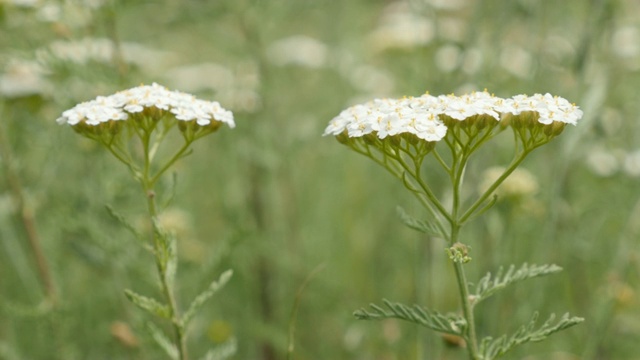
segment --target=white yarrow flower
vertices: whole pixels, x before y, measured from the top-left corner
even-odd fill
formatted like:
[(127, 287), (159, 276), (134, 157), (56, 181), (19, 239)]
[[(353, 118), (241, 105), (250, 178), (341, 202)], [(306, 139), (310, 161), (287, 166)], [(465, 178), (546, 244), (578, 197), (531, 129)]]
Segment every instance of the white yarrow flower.
[(339, 135), (346, 132), (349, 137), (360, 137), (374, 133), (380, 139), (404, 133), (411, 133), (426, 141), (439, 141), (446, 135), (447, 127), (443, 121), (448, 118), (460, 121), (473, 121), (475, 116), (485, 115), (499, 121), (504, 114), (518, 115), (525, 111), (538, 113), (537, 122), (543, 125), (549, 125), (555, 122), (576, 125), (583, 113), (577, 106), (560, 97), (549, 94), (519, 95), (504, 99), (490, 94), (485, 90), (460, 96), (450, 95), (441, 95), (437, 97), (426, 94), (419, 97), (412, 97), (397, 99), (376, 99), (363, 104), (353, 106), (343, 111), (331, 120), (323, 135)]
[(88, 125), (98, 125), (106, 122), (127, 120), (129, 116), (153, 108), (174, 114), (176, 119), (182, 121), (194, 121), (201, 126), (211, 125), (212, 121), (225, 123), (232, 128), (236, 126), (231, 112), (221, 107), (219, 103), (197, 99), (192, 95), (176, 91), (171, 91), (153, 82), (153, 85), (144, 85), (119, 92), (109, 96), (100, 96), (93, 100), (82, 103), (64, 112), (57, 122), (63, 124), (76, 125), (82, 123)]

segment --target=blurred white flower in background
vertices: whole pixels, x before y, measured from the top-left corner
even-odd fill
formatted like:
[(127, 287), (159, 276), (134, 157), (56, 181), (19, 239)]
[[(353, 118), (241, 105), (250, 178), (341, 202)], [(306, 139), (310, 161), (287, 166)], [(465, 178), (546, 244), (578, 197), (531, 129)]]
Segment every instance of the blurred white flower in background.
[(311, 68), (321, 68), (327, 64), (328, 50), (326, 45), (317, 39), (303, 35), (297, 35), (281, 39), (271, 44), (267, 49), (267, 57), (273, 64), (279, 66), (294, 65)]
[(62, 17), (62, 10), (59, 4), (55, 3), (46, 3), (39, 7), (36, 15), (39, 20), (45, 22), (54, 22), (59, 21)]
[(467, 23), (461, 19), (452, 17), (439, 17), (437, 23), (437, 31), (438, 38), (451, 41), (458, 42), (463, 41), (467, 31)]
[(198, 64), (191, 64), (172, 68), (166, 71), (166, 77), (172, 86), (183, 89), (189, 92), (196, 92), (206, 90), (211, 90), (218, 91), (232, 87), (235, 81), (235, 77), (232, 71), (228, 67), (215, 63), (202, 63)]
[(634, 71), (640, 69), (640, 29), (636, 26), (625, 26), (615, 30), (612, 36), (611, 43), (612, 52), (623, 61), (627, 68)]
[(2, 0), (1, 2), (0, 0), (0, 5), (5, 3), (11, 5), (19, 7), (29, 8), (33, 8), (37, 7), (40, 2), (39, 0)]
[(500, 53), (499, 61), (501, 66), (510, 73), (515, 76), (521, 78), (528, 78), (531, 74), (532, 65), (533, 61), (530, 53), (522, 48), (513, 46), (507, 46)]
[(377, 95), (385, 95), (391, 93), (395, 85), (394, 77), (386, 70), (369, 65), (357, 65), (347, 75), (350, 82), (355, 88), (368, 94)]
[(46, 71), (41, 65), (34, 61), (16, 60), (12, 60), (7, 65), (4, 72), (0, 76), (0, 96), (10, 98), (14, 98), (35, 95), (46, 95), (50, 94), (53, 88), (52, 84), (45, 78)]
[(455, 45), (444, 45), (437, 50), (434, 60), (436, 65), (438, 69), (444, 72), (451, 72), (459, 67), (461, 55), (461, 51), (459, 47)]
[(465, 73), (470, 74), (474, 74), (478, 72), (481, 68), (483, 63), (483, 54), (480, 48), (472, 47), (466, 49), (463, 55), (462, 69)]
[(632, 58), (640, 55), (640, 30), (634, 26), (625, 26), (615, 30), (612, 36), (611, 45), (614, 53), (621, 58)]
[(431, 20), (418, 14), (412, 9), (408, 3), (402, 2), (393, 2), (386, 6), (382, 13), (380, 24), (369, 36), (369, 41), (371, 48), (375, 51), (383, 51), (396, 48), (409, 48), (427, 45), (433, 40), (435, 33), (434, 25)]
[(606, 150), (600, 147), (596, 147), (588, 152), (586, 155), (585, 162), (588, 168), (596, 175), (603, 177), (608, 177), (617, 173), (620, 168), (620, 162), (615, 152)]
[[(49, 23), (59, 23), (68, 28), (78, 28), (92, 25), (94, 21), (94, 12), (105, 4), (105, 0), (75, 0), (71, 1), (39, 0), (0, 0), (0, 5), (5, 3), (14, 6), (17, 11), (11, 12), (11, 8), (7, 9), (9, 15), (6, 16), (8, 27), (12, 28), (22, 27), (31, 19), (36, 19), (39, 21)], [(21, 16), (20, 9), (24, 12), (28, 11), (27, 17)], [(31, 16), (35, 13), (35, 17)]]
[[(566, 70), (567, 63), (574, 59), (576, 52), (573, 42), (564, 37), (557, 35), (550, 35), (544, 39), (544, 43), (541, 50), (544, 54), (544, 59), (547, 65), (558, 71), (562, 71)], [(555, 33), (561, 33), (560, 30)]]
[(395, 87), (395, 80), (392, 73), (382, 68), (371, 65), (365, 63), (355, 55), (352, 49), (346, 48), (332, 50), (331, 62), (331, 66), (356, 89), (362, 93), (351, 99), (348, 103), (353, 104), (365, 101), (372, 97), (385, 97), (390, 95), (393, 91)]
[(163, 78), (173, 87), (180, 88), (190, 92), (213, 91), (220, 102), (233, 111), (254, 112), (260, 110), (262, 102), (258, 90), (260, 83), (257, 64), (251, 62), (241, 62), (233, 69), (217, 63), (207, 63), (193, 64), (176, 67), (165, 71)]
[(623, 168), (624, 172), (629, 176), (634, 177), (640, 177), (640, 149), (635, 150), (626, 154), (624, 159)]
[(358, 323), (354, 323), (348, 327), (344, 333), (343, 339), (343, 343), (345, 348), (350, 351), (356, 351), (361, 345), (365, 337), (366, 333), (362, 327)]
[(613, 108), (605, 107), (602, 111), (599, 121), (600, 125), (607, 136), (612, 136), (618, 132), (621, 128), (623, 124), (623, 119), (621, 114), (619, 110)]
[[(535, 176), (529, 171), (523, 168), (518, 168), (508, 177), (504, 181), (498, 188), (495, 193), (500, 197), (524, 197), (534, 195), (539, 190), (539, 185)], [(492, 167), (484, 171), (482, 180), (478, 188), (478, 193), (483, 194), (504, 172), (506, 168), (500, 167)]]
[[(51, 43), (47, 46), (36, 51), (38, 58), (45, 62), (50, 62), (58, 60), (71, 62), (76, 64), (85, 65), (91, 62), (105, 63), (108, 64), (113, 62), (116, 50), (114, 43), (110, 39), (102, 38), (94, 38), (88, 37), (78, 40), (58, 40)], [(157, 69), (162, 68), (173, 58), (173, 54), (169, 52), (153, 49), (137, 43), (127, 42), (120, 43), (123, 59), (125, 62), (135, 65), (146, 71), (153, 71)]]
[(0, 4), (6, 4), (24, 8), (32, 8), (37, 9), (54, 5), (58, 5), (62, 4), (66, 6), (68, 5), (79, 6), (88, 8), (97, 9), (103, 6), (106, 0), (82, 0), (66, 1), (44, 0), (0, 0)]
[(444, 10), (458, 10), (466, 6), (470, 2), (467, 0), (424, 0), (425, 3), (437, 9)]

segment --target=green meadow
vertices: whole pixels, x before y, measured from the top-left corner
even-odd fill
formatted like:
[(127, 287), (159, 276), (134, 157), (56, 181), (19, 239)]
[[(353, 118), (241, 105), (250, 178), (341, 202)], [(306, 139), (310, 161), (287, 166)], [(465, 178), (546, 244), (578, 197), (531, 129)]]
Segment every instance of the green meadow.
[[(99, 145), (56, 123), (62, 112), (84, 101), (140, 85), (155, 83), (213, 101), (234, 112), (235, 128), (224, 126), (193, 144), (192, 153), (179, 161), (155, 187), (162, 210), (158, 222), (177, 236), (176, 302), (182, 309), (225, 270), (233, 269), (232, 279), (204, 305), (189, 327), (187, 345), (191, 359), (274, 360), (278, 359), (429, 360), (469, 359), (458, 338), (444, 337), (420, 326), (396, 320), (366, 321), (354, 318), (353, 311), (387, 299), (452, 312), (461, 311), (456, 279), (442, 240), (406, 227), (397, 214), (397, 206), (420, 220), (430, 216), (400, 182), (372, 161), (323, 134), (330, 120), (347, 107), (376, 98), (465, 93), (484, 90), (504, 98), (519, 94), (552, 93), (575, 103), (585, 114), (576, 126), (568, 125), (560, 136), (533, 152), (499, 190), (496, 204), (464, 227), (461, 237), (471, 249), (472, 261), (464, 266), (472, 284), (485, 274), (513, 264), (557, 264), (563, 272), (515, 284), (480, 304), (475, 315), (480, 336), (512, 334), (537, 311), (542, 324), (552, 313), (583, 317), (586, 321), (540, 342), (531, 342), (505, 354), (504, 359), (551, 360), (640, 359), (640, 49), (640, 3), (634, 0), (595, 0), (591, 1), (495, 0), (270, 0), (147, 0), (0, 0), (0, 359), (167, 359), (148, 327), (171, 334), (169, 325), (136, 308), (123, 293), (126, 288), (160, 299), (159, 283), (152, 255), (123, 223), (142, 235), (151, 232), (144, 195), (125, 167)], [(498, 167), (510, 164), (512, 136), (504, 132), (483, 147), (466, 170), (463, 194), (477, 196)], [(442, 200), (450, 199), (445, 176), (436, 170), (423, 173)], [(179, 136), (167, 136), (165, 143), (179, 145)]]

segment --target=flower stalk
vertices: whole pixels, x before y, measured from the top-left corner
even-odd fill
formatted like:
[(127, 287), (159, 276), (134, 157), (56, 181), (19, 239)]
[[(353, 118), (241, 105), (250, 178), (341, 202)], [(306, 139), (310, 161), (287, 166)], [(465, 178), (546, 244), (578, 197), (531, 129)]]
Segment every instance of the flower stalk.
[[(169, 168), (188, 153), (194, 141), (219, 129), (223, 122), (234, 128), (233, 114), (214, 102), (200, 100), (189, 94), (169, 90), (157, 84), (141, 86), (80, 104), (62, 114), (57, 123), (71, 125), (78, 133), (102, 144), (121, 162), (127, 166), (135, 180), (139, 182), (147, 203), (148, 218), (152, 229), (150, 239), (161, 290), (163, 303), (126, 289), (125, 294), (137, 306), (155, 315), (170, 321), (173, 332), (173, 344), (167, 346), (168, 342), (155, 326), (151, 326), (153, 337), (172, 359), (188, 360), (186, 326), (203, 303), (228, 281), (232, 272), (227, 272), (216, 282), (194, 299), (183, 315), (179, 309), (174, 288), (174, 279), (177, 266), (176, 241), (172, 234), (167, 234), (159, 224), (156, 189), (156, 184)], [(158, 150), (168, 134), (175, 128), (179, 130), (184, 142), (172, 155), (163, 159), (158, 159)], [(136, 150), (141, 146), (142, 150), (141, 157)], [(131, 139), (137, 139), (139, 144)]]
[[(436, 97), (426, 94), (416, 98), (378, 99), (346, 109), (331, 121), (324, 135), (334, 135), (342, 143), (380, 164), (401, 181), (416, 197), (432, 218), (422, 221), (403, 217), (407, 225), (445, 240), (447, 244), (446, 251), (453, 265), (463, 318), (452, 318), (443, 323), (444, 315), (415, 306), (411, 308), (384, 300), (391, 313), (378, 306), (372, 305), (374, 312), (358, 311), (354, 314), (361, 319), (393, 317), (415, 322), (437, 331), (462, 337), (465, 341), (468, 355), (470, 360), (488, 360), (500, 355), (519, 343), (505, 345), (496, 352), (495, 348), (486, 348), (491, 338), (479, 342), (473, 309), (478, 300), (471, 296), (464, 265), (470, 261), (470, 247), (461, 241), (460, 230), (470, 219), (482, 213), (493, 204), (486, 201), (534, 149), (547, 143), (562, 132), (566, 124), (576, 124), (583, 112), (564, 99), (549, 94), (529, 96), (519, 95), (506, 99), (493, 96), (484, 91), (461, 96), (443, 95)], [(513, 130), (515, 142), (515, 154), (511, 163), (503, 172), (480, 196), (465, 207), (462, 195), (465, 171), (473, 154), (496, 135), (509, 127)], [(452, 197), (451, 204), (444, 204), (422, 175), (424, 159), (432, 153), (436, 163), (449, 178)], [(567, 318), (553, 329), (562, 329), (581, 322), (580, 318)], [(444, 143), (450, 152), (450, 157), (441, 156), (437, 148), (437, 143)]]

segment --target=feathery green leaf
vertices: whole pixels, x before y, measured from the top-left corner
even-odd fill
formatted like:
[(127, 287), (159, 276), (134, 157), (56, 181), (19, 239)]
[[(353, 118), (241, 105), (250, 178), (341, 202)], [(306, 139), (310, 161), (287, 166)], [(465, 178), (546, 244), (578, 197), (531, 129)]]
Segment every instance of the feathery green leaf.
[(163, 318), (170, 319), (171, 317), (171, 313), (168, 306), (160, 303), (156, 300), (136, 293), (126, 288), (125, 293), (126, 297), (137, 306), (142, 309), (147, 311), (155, 315)]
[(232, 338), (220, 345), (208, 351), (202, 359), (203, 360), (224, 360), (229, 358), (236, 354), (237, 350), (237, 340), (234, 338)]
[(163, 332), (152, 323), (148, 322), (146, 327), (151, 336), (158, 346), (165, 351), (166, 354), (173, 360), (178, 360), (179, 356), (178, 350), (174, 344), (169, 340)]
[(531, 278), (552, 274), (562, 270), (562, 268), (554, 264), (534, 265), (529, 265), (525, 263), (517, 270), (512, 264), (504, 274), (503, 269), (501, 266), (495, 276), (488, 272), (483, 278), (482, 277), (476, 286), (475, 298), (475, 304), (489, 297), (498, 291), (513, 283)]
[(110, 216), (117, 221), (122, 225), (132, 234), (133, 234), (136, 239), (141, 240), (144, 238), (142, 236), (135, 227), (129, 222), (127, 220), (124, 216), (116, 211), (113, 207), (109, 205), (105, 205), (105, 207)]
[(520, 327), (514, 334), (509, 337), (504, 335), (496, 339), (489, 337), (483, 339), (480, 346), (480, 353), (483, 354), (483, 359), (491, 360), (500, 357), (516, 346), (529, 342), (536, 342), (544, 339), (554, 333), (571, 327), (584, 321), (584, 319), (579, 317), (569, 317), (568, 313), (565, 314), (554, 324), (556, 316), (552, 313), (545, 323), (536, 330), (535, 326), (538, 319), (538, 314), (536, 311), (528, 323)]
[(403, 223), (410, 228), (430, 235), (441, 237), (443, 236), (436, 226), (429, 222), (421, 220), (417, 220), (410, 215), (401, 207), (397, 205), (396, 211), (398, 216)]
[(206, 301), (209, 299), (225, 285), (229, 280), (233, 274), (233, 270), (227, 270), (221, 275), (219, 279), (212, 282), (209, 287), (205, 290), (193, 300), (188, 309), (184, 314), (182, 320), (182, 326), (186, 327), (193, 317)]
[(370, 304), (370, 308), (374, 311), (368, 311), (363, 308), (354, 312), (354, 316), (358, 319), (365, 320), (374, 320), (390, 318), (395, 318), (404, 320), (424, 326), (435, 331), (445, 333), (462, 336), (467, 322), (461, 317), (454, 314), (443, 315), (437, 311), (423, 308), (417, 305), (409, 306), (399, 303), (393, 303), (385, 299), (383, 301), (388, 310), (386, 310), (382, 307), (375, 304)]

